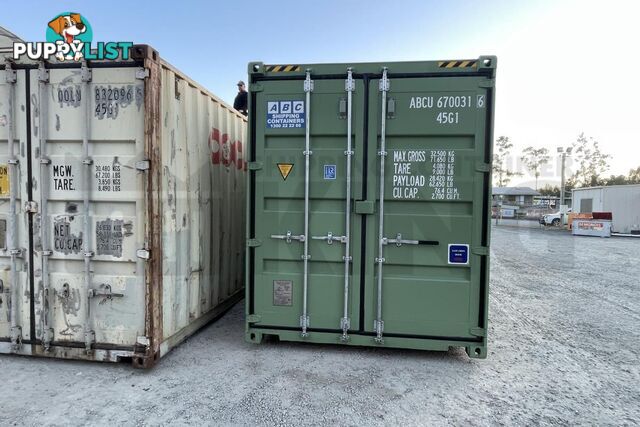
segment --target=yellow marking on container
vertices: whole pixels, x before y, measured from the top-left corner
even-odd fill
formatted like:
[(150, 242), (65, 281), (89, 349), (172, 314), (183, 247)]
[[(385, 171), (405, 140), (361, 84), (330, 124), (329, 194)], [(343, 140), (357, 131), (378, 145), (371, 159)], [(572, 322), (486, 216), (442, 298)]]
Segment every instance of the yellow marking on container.
[(9, 178), (8, 167), (5, 163), (0, 166), (0, 197), (10, 196), (10, 183)]
[(283, 179), (285, 182), (292, 169), (294, 165), (295, 164), (287, 163), (278, 163), (277, 166)]
[(301, 66), (297, 65), (268, 65), (266, 66), (265, 67), (267, 72), (294, 72), (301, 71)]
[(445, 68), (449, 69), (454, 68), (476, 68), (476, 60), (454, 60), (450, 61), (438, 61), (438, 68)]

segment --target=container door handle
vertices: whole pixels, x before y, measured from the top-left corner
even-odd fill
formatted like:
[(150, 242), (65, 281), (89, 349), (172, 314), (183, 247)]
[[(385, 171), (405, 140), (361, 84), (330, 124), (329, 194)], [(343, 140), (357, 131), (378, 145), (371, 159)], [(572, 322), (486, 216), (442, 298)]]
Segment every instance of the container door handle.
[(287, 231), (285, 235), (271, 235), (270, 237), (274, 239), (280, 239), (285, 240), (287, 244), (289, 244), (294, 240), (301, 242), (301, 243), (306, 241), (306, 239), (305, 235), (293, 235), (291, 231)]
[(325, 240), (329, 245), (333, 244), (334, 240), (340, 243), (348, 243), (348, 237), (346, 236), (336, 236), (331, 232), (330, 232), (325, 236), (312, 236), (311, 239), (316, 240)]
[(403, 239), (401, 233), (398, 233), (395, 238), (391, 238), (383, 237), (382, 241), (383, 240), (382, 244), (385, 245), (394, 244), (399, 247), (403, 245), (424, 245), (435, 246), (439, 245), (439, 241), (421, 240)]

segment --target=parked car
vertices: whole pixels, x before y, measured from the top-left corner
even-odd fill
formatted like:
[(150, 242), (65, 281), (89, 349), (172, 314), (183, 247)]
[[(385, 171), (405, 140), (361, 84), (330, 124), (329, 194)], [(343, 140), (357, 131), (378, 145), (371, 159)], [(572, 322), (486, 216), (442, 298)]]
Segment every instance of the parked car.
[[(562, 223), (566, 223), (566, 216), (572, 211), (569, 208), (566, 214), (558, 211), (554, 213), (546, 214), (540, 217), (539, 222), (540, 224), (545, 225), (559, 226)], [(562, 217), (565, 216), (565, 218)]]

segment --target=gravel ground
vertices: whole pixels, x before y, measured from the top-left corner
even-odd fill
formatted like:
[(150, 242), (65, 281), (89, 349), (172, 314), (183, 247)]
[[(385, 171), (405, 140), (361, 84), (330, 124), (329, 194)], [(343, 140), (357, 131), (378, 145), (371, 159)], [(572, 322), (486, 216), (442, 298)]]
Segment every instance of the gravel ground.
[(274, 343), (259, 346), (243, 343), (242, 304), (173, 351), (148, 373), (125, 365), (33, 359), (13, 356), (0, 356), (0, 425), (82, 424), (117, 425), (193, 424), (292, 425), (330, 424), (351, 425), (487, 425), (576, 424), (599, 425), (632, 425), (640, 423), (640, 239), (571, 237), (567, 232), (501, 227), (493, 230), (489, 357), (485, 360), (470, 360), (460, 348), (445, 353)]

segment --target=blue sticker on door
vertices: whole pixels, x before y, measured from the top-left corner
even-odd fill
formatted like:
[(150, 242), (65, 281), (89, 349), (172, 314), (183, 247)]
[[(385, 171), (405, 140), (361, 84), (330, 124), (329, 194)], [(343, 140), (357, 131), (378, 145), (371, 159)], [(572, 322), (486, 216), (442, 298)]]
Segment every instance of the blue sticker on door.
[(324, 165), (324, 179), (327, 180), (335, 180), (336, 178), (336, 165)]
[(451, 264), (465, 265), (469, 263), (469, 244), (448, 244), (448, 263)]
[(266, 127), (274, 129), (295, 128), (305, 128), (305, 103), (301, 100), (285, 100), (283, 101), (267, 101), (267, 110)]

